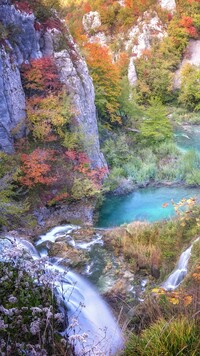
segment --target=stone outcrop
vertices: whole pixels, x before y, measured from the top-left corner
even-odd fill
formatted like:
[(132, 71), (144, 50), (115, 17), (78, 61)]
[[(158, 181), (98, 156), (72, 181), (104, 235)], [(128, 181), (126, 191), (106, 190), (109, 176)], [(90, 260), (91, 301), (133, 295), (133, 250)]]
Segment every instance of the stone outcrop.
[(175, 11), (176, 9), (176, 4), (175, 0), (160, 0), (159, 2), (161, 7), (164, 9), (171, 11)]
[(128, 35), (128, 39), (125, 44), (126, 51), (131, 51), (132, 55), (130, 59), (128, 70), (128, 76), (129, 82), (131, 86), (135, 86), (137, 82), (137, 75), (134, 62), (134, 58), (139, 58), (145, 51), (151, 48), (151, 44), (154, 39), (162, 40), (166, 34), (161, 21), (158, 16), (156, 12), (150, 12), (146, 11), (143, 15), (143, 17), (138, 19), (137, 24), (129, 31)]
[(100, 15), (97, 11), (90, 11), (90, 12), (84, 15), (82, 21), (84, 29), (86, 32), (87, 33), (93, 30), (94, 31), (100, 27), (101, 26), (101, 22)]
[(129, 32), (128, 35), (128, 39), (125, 45), (127, 51), (131, 51), (133, 56), (136, 58), (140, 57), (143, 54), (144, 50), (147, 50), (151, 48), (151, 44), (154, 38), (155, 39), (162, 40), (165, 35), (166, 37), (166, 33), (163, 27), (163, 25), (156, 12), (149, 12), (147, 11), (144, 13), (142, 18), (138, 18), (137, 23)]
[(2, 0), (0, 2), (0, 22), (7, 33), (7, 37), (2, 34), (2, 39), (0, 47), (0, 148), (9, 153), (13, 153), (13, 145), (14, 139), (24, 136), (26, 131), (25, 122), (25, 97), (21, 81), (19, 67), (22, 62), (28, 61), (32, 58), (36, 58), (41, 56), (39, 45), (38, 36), (34, 28), (34, 15), (28, 15), (16, 10), (15, 7), (10, 5), (10, 1)]
[(54, 56), (60, 73), (61, 80), (66, 87), (67, 91), (71, 98), (75, 114), (75, 127), (79, 132), (88, 155), (91, 161), (92, 167), (96, 167), (100, 168), (106, 166), (105, 160), (100, 151), (96, 115), (96, 110), (94, 102), (94, 89), (92, 80), (89, 75), (87, 66), (85, 61), (80, 55), (78, 49), (75, 45), (67, 29), (65, 34), (66, 40), (66, 49), (58, 52), (59, 37), (63, 35), (56, 29), (45, 31), (36, 31), (34, 25), (35, 19), (34, 14), (28, 14), (20, 11), (10, 4), (10, 0), (0, 0), (0, 23), (8, 34), (0, 43), (0, 148), (9, 153), (13, 152), (13, 143), (15, 138), (22, 137), (26, 133), (25, 118), (25, 97), (21, 82), (20, 71), (20, 65), (24, 62), (28, 62), (32, 59), (39, 58), (43, 56)]
[(187, 47), (182, 61), (179, 67), (179, 68), (176, 72), (174, 78), (174, 89), (179, 89), (181, 85), (181, 71), (185, 64), (190, 64), (196, 66), (200, 66), (200, 40), (193, 40), (191, 39)]
[(137, 83), (137, 74), (134, 62), (134, 58), (132, 57), (131, 57), (129, 62), (128, 71), (128, 77), (129, 83), (131, 86), (135, 86)]
[(0, 51), (0, 149), (2, 149), (7, 153), (13, 153), (13, 139), (18, 137), (22, 137), (25, 133), (25, 97), (23, 89), (21, 83), (21, 79), (19, 70), (17, 66), (12, 64), (9, 53), (8, 53), (2, 48)]
[(96, 119), (96, 108), (94, 104), (94, 89), (92, 80), (88, 73), (88, 70), (85, 61), (81, 58), (74, 45), (74, 47), (55, 53), (56, 64), (59, 69), (61, 82), (66, 86), (68, 94), (71, 96), (72, 103), (75, 108), (76, 112), (75, 118), (79, 128), (84, 147), (91, 161), (93, 168), (100, 168), (106, 165), (103, 155), (100, 152), (98, 131)]

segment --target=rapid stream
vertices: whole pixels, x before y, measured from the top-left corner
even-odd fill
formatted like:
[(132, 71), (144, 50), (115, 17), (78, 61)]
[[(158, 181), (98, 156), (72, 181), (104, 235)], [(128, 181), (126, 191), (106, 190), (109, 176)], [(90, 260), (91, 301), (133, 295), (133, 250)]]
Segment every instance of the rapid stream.
[[(41, 237), (35, 246), (30, 242), (26, 240), (7, 236), (7, 243), (0, 242), (1, 260), (5, 260), (4, 256), (7, 250), (8, 256), (13, 248), (14, 250), (16, 244), (18, 248), (25, 249), (36, 262), (41, 265), (47, 275), (51, 276), (51, 272), (57, 275), (53, 282), (55, 292), (62, 304), (64, 303), (67, 309), (67, 313), (65, 317), (68, 325), (67, 329), (61, 334), (68, 337), (75, 349), (77, 356), (88, 355), (103, 355), (107, 356), (114, 355), (123, 347), (123, 340), (122, 333), (115, 319), (106, 303), (92, 284), (80, 275), (59, 264), (60, 259), (53, 259), (57, 261), (53, 263), (51, 258), (48, 255), (48, 248), (43, 246), (49, 242), (55, 242), (56, 238), (65, 232), (66, 239), (70, 236), (69, 233), (78, 228), (77, 226), (67, 225), (57, 227)], [(83, 243), (82, 249), (92, 245), (100, 242), (96, 239), (87, 243)], [(42, 243), (42, 257), (40, 254), (40, 249)]]

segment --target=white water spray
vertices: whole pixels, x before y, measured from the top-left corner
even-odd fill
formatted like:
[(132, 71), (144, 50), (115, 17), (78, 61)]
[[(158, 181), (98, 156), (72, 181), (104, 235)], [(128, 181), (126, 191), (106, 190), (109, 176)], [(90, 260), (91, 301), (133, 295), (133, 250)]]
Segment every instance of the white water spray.
[[(102, 356), (115, 355), (123, 346), (123, 340), (121, 331), (108, 306), (95, 288), (85, 279), (78, 274), (50, 262), (47, 257), (45, 264), (46, 273), (52, 271), (57, 273), (58, 277), (54, 283), (59, 298), (66, 306), (68, 311), (66, 316), (69, 326), (63, 333), (63, 335), (68, 335), (70, 342), (74, 345), (77, 356), (84, 355), (97, 355)], [(61, 232), (67, 234), (78, 227), (68, 226), (62, 227), (58, 227), (52, 230), (45, 235), (41, 237), (37, 244), (42, 243), (45, 241), (55, 241)], [(8, 237), (9, 241), (15, 241), (18, 247), (23, 248), (28, 251), (32, 258), (40, 260), (41, 258), (37, 250), (29, 241)], [(96, 243), (100, 242), (98, 236)], [(82, 248), (86, 248), (85, 244)]]
[(184, 278), (187, 273), (187, 268), (189, 260), (191, 255), (191, 251), (194, 243), (196, 243), (200, 238), (197, 238), (190, 247), (183, 252), (180, 257), (176, 267), (174, 270), (163, 284), (162, 287), (166, 290), (173, 290), (177, 288), (180, 284)]

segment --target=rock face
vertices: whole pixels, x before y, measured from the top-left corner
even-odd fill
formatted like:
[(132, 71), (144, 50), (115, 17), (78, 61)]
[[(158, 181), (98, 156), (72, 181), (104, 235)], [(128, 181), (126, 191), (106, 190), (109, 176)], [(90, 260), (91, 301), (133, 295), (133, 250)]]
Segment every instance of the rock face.
[(185, 52), (184, 58), (183, 59), (178, 70), (176, 72), (174, 78), (174, 89), (179, 89), (181, 85), (181, 71), (184, 65), (188, 63), (189, 64), (196, 66), (200, 66), (200, 40), (190, 40)]
[(103, 156), (100, 152), (98, 131), (96, 119), (96, 109), (94, 103), (94, 89), (91, 78), (88, 73), (88, 69), (84, 60), (80, 56), (72, 42), (71, 43), (74, 47), (55, 53), (56, 64), (59, 69), (61, 80), (66, 87), (76, 111), (76, 116), (75, 118), (81, 133), (83, 144), (92, 164), (92, 168), (101, 168), (107, 165)]
[(125, 45), (127, 51), (129, 50), (131, 51), (133, 56), (137, 58), (141, 56), (142, 55), (144, 50), (147, 50), (151, 48), (151, 42), (155, 39), (162, 40), (165, 35), (166, 37), (166, 34), (164, 30), (163, 25), (156, 12), (150, 12), (146, 11), (143, 15), (143, 17), (142, 18), (138, 18), (137, 23), (137, 25), (133, 27), (132, 28), (129, 32), (128, 36), (128, 40)]
[(90, 32), (92, 29), (93, 31), (95, 30), (101, 26), (100, 14), (96, 11), (90, 11), (90, 12), (84, 15), (82, 21), (84, 29), (86, 32)]
[(137, 78), (138, 80), (136, 70), (134, 62), (134, 58), (132, 57), (131, 57), (129, 62), (128, 71), (128, 77), (129, 83), (131, 86), (135, 86), (137, 82)]
[(125, 44), (126, 50), (132, 52), (132, 56), (130, 59), (128, 70), (128, 76), (129, 82), (131, 86), (135, 86), (137, 82), (137, 75), (134, 62), (134, 58), (138, 58), (142, 55), (144, 51), (151, 48), (151, 44), (154, 39), (162, 40), (166, 34), (163, 27), (162, 23), (158, 16), (156, 12), (146, 12), (143, 14), (143, 18), (139, 18), (136, 25), (130, 30), (128, 35), (128, 39)]
[(160, 6), (164, 9), (171, 11), (175, 11), (176, 7), (176, 3), (175, 0), (160, 0), (159, 3), (160, 1)]
[(67, 45), (65, 50), (58, 52), (58, 44), (61, 33), (55, 29), (44, 32), (36, 31), (34, 25), (35, 19), (34, 14), (28, 14), (15, 9), (9, 0), (0, 0), (0, 23), (5, 31), (5, 39), (3, 33), (0, 43), (0, 149), (9, 153), (13, 152), (13, 144), (14, 138), (22, 137), (25, 133), (26, 129), (25, 122), (25, 96), (22, 86), (19, 68), (22, 63), (44, 56), (54, 56), (59, 70), (61, 80), (66, 87), (67, 91), (71, 98), (75, 114), (75, 124), (76, 128), (81, 134), (82, 140), (91, 162), (92, 167), (105, 167), (106, 163), (104, 158), (100, 151), (99, 144), (99, 140), (96, 117), (96, 109), (94, 103), (94, 90), (92, 80), (88, 72), (87, 66), (80, 54), (66, 28)]
[(23, 89), (21, 83), (20, 73), (18, 67), (11, 63), (10, 55), (3, 49), (0, 50), (0, 149), (2, 149), (7, 153), (13, 153), (13, 141), (14, 137), (22, 137), (25, 133), (25, 97)]
[(8, 33), (7, 37), (2, 34), (2, 43), (0, 46), (0, 148), (9, 153), (13, 152), (13, 139), (21, 137), (25, 134), (25, 97), (20, 78), (19, 65), (24, 61), (41, 56), (36, 32), (34, 28), (34, 16), (30, 15), (28, 16), (16, 10), (14, 6), (10, 6), (10, 1), (2, 0), (0, 2), (0, 21), (6, 33)]

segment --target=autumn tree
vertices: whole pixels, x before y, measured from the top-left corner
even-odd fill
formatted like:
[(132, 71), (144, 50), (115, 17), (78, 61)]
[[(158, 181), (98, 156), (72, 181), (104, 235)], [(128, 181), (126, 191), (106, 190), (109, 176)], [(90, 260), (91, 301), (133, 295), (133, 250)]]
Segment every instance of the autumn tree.
[(26, 90), (29, 97), (35, 95), (47, 95), (47, 93), (55, 93), (55, 94), (59, 92), (61, 88), (61, 84), (59, 79), (59, 75), (53, 58), (49, 57), (42, 57), (42, 58), (31, 60), (29, 64), (23, 64), (21, 68), (22, 77), (22, 81), (23, 85)]
[(27, 113), (28, 125), (32, 133), (35, 140), (44, 141), (54, 141), (58, 139), (65, 140), (65, 135), (68, 131), (68, 127), (67, 127), (70, 122), (72, 111), (69, 99), (65, 93), (63, 93), (58, 96), (51, 94), (45, 97), (38, 97), (40, 96), (30, 98), (27, 102)]
[(22, 163), (21, 168), (21, 172), (22, 176), (19, 178), (19, 182), (23, 185), (28, 186), (26, 187), (31, 188), (39, 184), (48, 185), (52, 184), (58, 180), (56, 176), (51, 174), (52, 170), (51, 164), (55, 159), (54, 154), (56, 153), (52, 150), (36, 148), (32, 153), (28, 154), (21, 154), (21, 161)]
[(182, 68), (181, 75), (181, 86), (179, 98), (179, 102), (183, 105), (190, 110), (200, 111), (200, 68), (193, 66), (189, 64), (187, 64)]
[(121, 120), (118, 112), (119, 108), (120, 82), (120, 75), (119, 70), (116, 64), (112, 62), (112, 59), (107, 48), (106, 48), (94, 43), (87, 43), (84, 48), (87, 61), (94, 83), (96, 96), (95, 101), (97, 108), (99, 116), (102, 120), (112, 123), (116, 122), (120, 123)]

